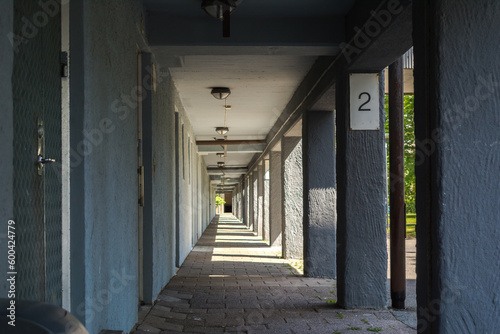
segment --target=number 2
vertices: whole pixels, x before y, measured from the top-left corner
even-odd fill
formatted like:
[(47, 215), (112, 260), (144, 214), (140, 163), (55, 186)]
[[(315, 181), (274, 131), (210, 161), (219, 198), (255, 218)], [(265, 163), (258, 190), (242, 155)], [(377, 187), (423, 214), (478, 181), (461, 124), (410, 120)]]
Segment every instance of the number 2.
[(361, 94), (360, 92), (358, 99), (361, 99), (364, 94), (365, 96), (366, 94), (367, 98), (366, 102), (362, 103), (359, 108), (358, 111), (371, 111), (371, 109), (365, 108), (363, 108), (364, 106), (370, 102), (371, 98), (370, 94), (366, 92), (362, 92)]

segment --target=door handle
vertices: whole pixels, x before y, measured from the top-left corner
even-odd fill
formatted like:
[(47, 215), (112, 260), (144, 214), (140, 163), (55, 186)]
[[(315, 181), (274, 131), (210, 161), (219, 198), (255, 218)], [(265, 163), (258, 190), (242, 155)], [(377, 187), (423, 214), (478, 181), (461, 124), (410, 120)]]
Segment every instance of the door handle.
[(43, 158), (43, 156), (42, 155), (38, 155), (37, 162), (39, 169), (43, 168), (44, 164), (51, 163), (55, 162), (55, 159), (47, 158)]

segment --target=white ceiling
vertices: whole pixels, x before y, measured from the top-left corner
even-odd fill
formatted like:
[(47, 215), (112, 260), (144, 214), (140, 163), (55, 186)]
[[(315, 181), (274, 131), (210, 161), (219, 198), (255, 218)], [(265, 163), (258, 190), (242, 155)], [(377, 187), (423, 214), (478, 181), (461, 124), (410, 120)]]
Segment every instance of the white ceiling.
[[(228, 105), (232, 106), (227, 115), (227, 125), (230, 131), (226, 134), (228, 140), (247, 139), (264, 139), (291, 98), (298, 85), (309, 70), (316, 57), (280, 56), (261, 55), (257, 56), (233, 55), (221, 55), (217, 56), (184, 56), (182, 67), (171, 68), (170, 71), (184, 108), (189, 118), (197, 140), (211, 140), (224, 137), (215, 132), (215, 127), (224, 126), (224, 101), (215, 99), (210, 93), (212, 87), (227, 87), (231, 89), (231, 94), (227, 100)], [(247, 166), (254, 154), (230, 152), (226, 158), (226, 166)], [(204, 156), (205, 162), (208, 166), (214, 165), (220, 160), (214, 153)]]
[[(232, 107), (227, 116), (227, 140), (252, 139), (265, 139), (303, 80), (319, 56), (338, 54), (343, 35), (343, 19), (356, 0), (272, 0), (243, 0), (231, 17), (231, 25), (234, 30), (230, 38), (221, 39), (221, 23), (205, 14), (201, 8), (201, 0), (144, 0), (149, 14), (147, 21), (149, 39), (157, 60), (162, 67), (168, 67), (180, 97), (182, 104), (193, 127), (196, 140), (211, 140), (222, 137), (215, 132), (215, 128), (224, 125), (224, 101), (215, 99), (210, 93), (212, 87), (228, 87), (232, 92), (227, 102)], [(225, 159), (226, 167), (246, 167), (257, 154), (254, 147), (238, 150), (232, 149)], [(200, 145), (200, 155), (209, 167), (214, 167), (221, 159), (214, 154), (218, 150), (223, 153), (223, 147), (211, 147), (203, 152)], [(263, 150), (263, 144), (258, 149)]]
[(263, 139), (267, 134), (290, 99), (302, 79), (307, 73), (315, 59), (314, 57), (278, 56), (185, 56), (182, 68), (171, 68), (172, 77), (177, 88), (183, 105), (191, 121), (197, 140), (208, 140), (216, 136), (222, 137), (215, 132), (215, 127), (224, 125), (224, 101), (215, 99), (210, 93), (212, 87), (227, 87), (231, 89), (231, 94), (227, 100), (228, 105), (232, 106), (227, 115), (228, 139)]

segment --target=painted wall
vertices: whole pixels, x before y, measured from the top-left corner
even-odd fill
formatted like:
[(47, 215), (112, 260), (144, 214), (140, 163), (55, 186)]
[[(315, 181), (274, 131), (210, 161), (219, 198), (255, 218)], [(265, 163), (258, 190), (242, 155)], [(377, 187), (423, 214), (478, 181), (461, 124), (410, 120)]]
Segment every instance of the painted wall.
[(97, 333), (102, 329), (119, 329), (128, 331), (137, 320), (138, 288), (138, 235), (137, 114), (136, 88), (137, 84), (137, 46), (143, 38), (137, 30), (142, 18), (142, 8), (139, 1), (118, 2), (78, 1), (73, 4), (71, 21), (72, 27), (81, 26), (81, 39), (73, 38), (71, 42), (74, 69), (73, 76), (81, 82), (72, 86), (72, 125), (81, 124), (83, 132), (72, 127), (72, 149), (75, 153), (72, 159), (81, 158), (81, 163), (73, 161), (72, 168), (81, 172), (78, 178), (72, 179), (75, 183), (82, 182), (82, 186), (72, 187), (72, 225), (77, 223), (76, 215), (83, 221), (83, 236), (76, 228), (72, 230), (72, 282), (80, 281), (81, 286), (73, 285), (72, 290), (75, 294), (71, 311), (83, 320), (90, 333)]
[(270, 154), (270, 221), (270, 246), (282, 246), (282, 201), (281, 158), (281, 151), (271, 151)]
[[(81, 27), (80, 35), (71, 35), (75, 72), (82, 80), (73, 84), (72, 125), (72, 148), (76, 151), (80, 145), (86, 145), (87, 152), (81, 157), (81, 163), (74, 166), (72, 195), (72, 243), (74, 254), (72, 261), (73, 288), (72, 311), (83, 321), (92, 334), (104, 329), (129, 331), (137, 320), (137, 307), (139, 300), (138, 233), (137, 116), (137, 85), (138, 49), (147, 48), (145, 38), (137, 28), (142, 26), (143, 15), (141, 1), (119, 2), (77, 1), (72, 11), (72, 27), (76, 31)], [(149, 220), (145, 222), (145, 235), (144, 292), (145, 302), (152, 302), (175, 272), (176, 209), (179, 214), (179, 241), (181, 264), (207, 224), (209, 196), (208, 179), (203, 162), (197, 155), (194, 136), (189, 121), (180, 103), (176, 89), (168, 73), (156, 63), (156, 93), (151, 85), (152, 68), (143, 70), (145, 94), (148, 100), (141, 101), (147, 107), (149, 143), (144, 142), (144, 152), (150, 210)], [(181, 162), (177, 181), (175, 171), (175, 115), (177, 109), (180, 126), (178, 142)], [(175, 206), (177, 183), (179, 188), (179, 209)], [(83, 223), (82, 234), (76, 227), (79, 218)], [(79, 132), (77, 125), (83, 126)]]
[(209, 210), (210, 196), (215, 200), (215, 194), (210, 195), (209, 179), (203, 159), (198, 155), (195, 143), (195, 137), (189, 119), (182, 106), (178, 103), (178, 138), (177, 142), (179, 153), (179, 175), (178, 179), (179, 205), (179, 264), (181, 265), (215, 214), (213, 207), (211, 214), (205, 214), (206, 210)]
[(303, 182), (302, 149), (302, 137), (284, 137), (281, 139), (282, 163), (281, 168), (282, 204), (282, 236), (283, 258), (303, 259)]
[[(13, 219), (13, 158), (13, 114), (12, 85), (11, 81), (14, 53), (11, 44), (7, 38), (2, 38), (0, 41), (0, 88), (0, 114), (2, 120), (0, 124), (0, 151), (2, 154), (2, 159), (0, 159), (0, 192), (0, 215), (2, 230), (0, 234), (0, 254), (7, 254), (7, 223), (9, 219)], [(0, 36), (6, 36), (13, 31), (13, 1), (2, 1), (0, 4)], [(2, 273), (7, 273), (7, 256), (0, 257), (0, 269)], [(5, 297), (8, 291), (6, 279), (0, 282), (0, 296)]]
[(384, 99), (384, 84), (383, 71), (379, 75), (379, 118), (380, 130), (368, 130), (354, 131), (350, 129), (349, 116), (349, 76), (345, 73), (340, 73), (336, 85), (336, 122), (337, 158), (336, 162), (337, 190), (337, 286), (338, 303), (344, 308), (382, 308), (387, 306), (387, 247), (386, 242), (387, 234), (385, 222), (386, 206), (386, 155), (384, 145), (384, 122), (385, 118)]
[(149, 161), (153, 169), (149, 171), (153, 176), (153, 203), (152, 258), (152, 290), (151, 294), (153, 301), (167, 282), (175, 273), (175, 194), (175, 166), (172, 162), (175, 158), (175, 103), (176, 99), (175, 88), (168, 72), (161, 71), (159, 66), (155, 66), (157, 82), (157, 89), (153, 96), (153, 134), (152, 161)]
[(498, 41), (500, 3), (493, 1), (442, 1), (414, 2), (415, 82), (415, 116), (417, 152), (416, 168), (417, 186), (417, 262), (418, 328), (421, 333), (484, 333), (500, 326), (500, 263), (499, 259), (500, 241), (500, 177), (500, 73), (497, 61), (500, 48)]

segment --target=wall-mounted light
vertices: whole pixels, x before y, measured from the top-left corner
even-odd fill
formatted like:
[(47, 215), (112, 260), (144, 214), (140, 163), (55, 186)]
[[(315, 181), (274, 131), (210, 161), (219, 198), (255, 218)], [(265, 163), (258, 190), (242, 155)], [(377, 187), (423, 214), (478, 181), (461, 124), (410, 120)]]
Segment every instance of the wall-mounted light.
[(213, 89), (212, 87), (211, 93), (215, 98), (220, 100), (225, 99), (231, 94), (231, 92), (229, 88), (225, 87), (214, 87)]
[(227, 127), (216, 127), (216, 132), (221, 135), (225, 135), (229, 130), (229, 128)]

